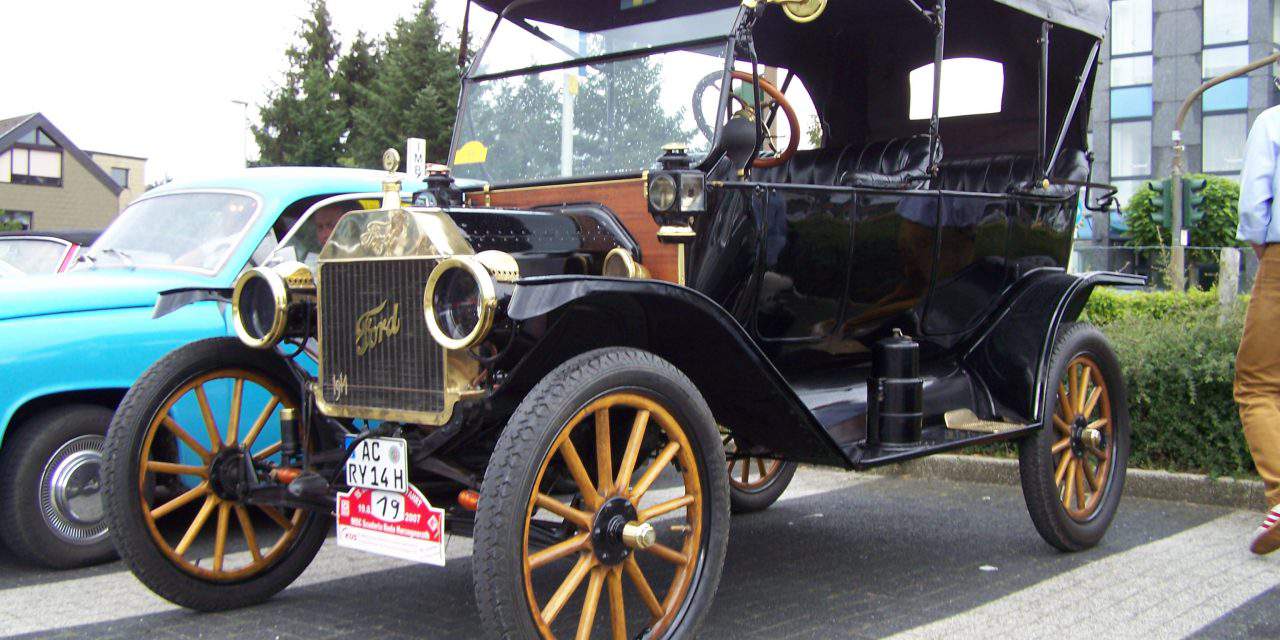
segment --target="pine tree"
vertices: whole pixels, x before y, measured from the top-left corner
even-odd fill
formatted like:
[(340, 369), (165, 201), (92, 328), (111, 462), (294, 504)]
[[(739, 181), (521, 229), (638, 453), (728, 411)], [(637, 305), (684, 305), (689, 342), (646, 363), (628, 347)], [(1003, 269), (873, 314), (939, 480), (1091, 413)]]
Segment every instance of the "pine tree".
[(387, 39), (380, 62), (376, 65), (372, 80), (364, 86), (355, 86), (358, 97), (352, 109), (353, 134), (347, 141), (349, 152), (357, 166), (380, 167), (381, 154), (388, 146), (402, 150), (408, 137), (424, 138), (427, 142), (427, 160), (434, 162), (445, 162), (449, 147), (459, 87), (456, 46), (442, 38), (441, 25), (433, 12), (434, 0), (423, 0), (412, 18), (398, 20), (393, 33)]
[(339, 60), (334, 76), (337, 96), (344, 112), (345, 126), (342, 142), (344, 154), (339, 163), (348, 166), (355, 166), (356, 162), (347, 149), (347, 141), (362, 136), (354, 120), (354, 113), (366, 105), (365, 96), (359, 89), (367, 86), (372, 82), (381, 59), (381, 52), (376, 42), (367, 38), (362, 31), (357, 33), (346, 54)]
[(269, 93), (267, 104), (260, 108), (261, 126), (251, 127), (260, 152), (259, 166), (288, 165), (332, 166), (338, 164), (342, 151), (342, 139), (347, 127), (347, 111), (340, 102), (334, 77), (334, 64), (341, 47), (334, 32), (325, 0), (313, 0), (310, 15), (304, 19), (297, 35), (301, 41), (285, 51), (289, 64), (283, 85)]

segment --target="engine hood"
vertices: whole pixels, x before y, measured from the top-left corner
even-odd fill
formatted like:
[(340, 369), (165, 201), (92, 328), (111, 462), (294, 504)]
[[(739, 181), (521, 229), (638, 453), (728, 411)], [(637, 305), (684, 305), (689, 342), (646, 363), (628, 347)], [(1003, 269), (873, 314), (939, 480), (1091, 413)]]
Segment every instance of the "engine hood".
[(522, 276), (574, 273), (598, 274), (605, 257), (611, 250), (622, 247), (639, 261), (639, 246), (612, 212), (598, 204), (572, 204), (528, 210), (476, 207), (385, 209), (347, 213), (338, 223), (320, 255), (320, 261), (440, 255), (465, 255), (491, 251), (507, 252), (517, 260)]
[(68, 273), (32, 276), (0, 280), (0, 320), (35, 316), (132, 307), (146, 307), (154, 305), (160, 291), (177, 288), (214, 286), (212, 279), (200, 275), (158, 270), (101, 269), (72, 271)]

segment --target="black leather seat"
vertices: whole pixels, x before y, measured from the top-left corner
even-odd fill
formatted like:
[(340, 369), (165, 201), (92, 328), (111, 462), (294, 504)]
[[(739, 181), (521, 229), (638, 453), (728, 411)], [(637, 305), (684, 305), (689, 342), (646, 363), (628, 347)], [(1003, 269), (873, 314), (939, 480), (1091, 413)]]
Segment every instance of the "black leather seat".
[[(945, 158), (940, 162), (938, 179), (935, 184), (939, 189), (956, 191), (999, 194), (1011, 191), (1028, 191), (1051, 196), (1069, 195), (1079, 187), (1069, 185), (1053, 184), (1046, 191), (1035, 175), (1035, 156), (1016, 154), (998, 154), (956, 158)], [(1051, 179), (1085, 181), (1088, 174), (1088, 163), (1083, 151), (1063, 151), (1051, 175)]]
[(855, 186), (902, 189), (927, 187), (928, 181), (929, 139), (925, 134), (865, 144), (797, 151), (789, 161), (777, 167), (754, 170), (753, 178), (765, 182), (820, 185)]

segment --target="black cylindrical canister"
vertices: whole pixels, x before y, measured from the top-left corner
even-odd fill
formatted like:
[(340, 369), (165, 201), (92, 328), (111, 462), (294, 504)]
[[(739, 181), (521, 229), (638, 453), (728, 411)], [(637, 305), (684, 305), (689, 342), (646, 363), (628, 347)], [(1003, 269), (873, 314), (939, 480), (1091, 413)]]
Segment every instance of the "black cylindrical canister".
[(918, 442), (921, 438), (923, 419), (923, 379), (919, 377), (919, 344), (896, 329), (893, 336), (876, 342), (872, 350), (872, 379), (868, 384), (878, 392), (868, 398), (873, 405), (868, 416), (874, 421), (869, 424), (869, 437), (873, 430), (877, 432), (878, 438), (868, 437), (869, 444), (876, 440), (886, 445), (902, 445)]

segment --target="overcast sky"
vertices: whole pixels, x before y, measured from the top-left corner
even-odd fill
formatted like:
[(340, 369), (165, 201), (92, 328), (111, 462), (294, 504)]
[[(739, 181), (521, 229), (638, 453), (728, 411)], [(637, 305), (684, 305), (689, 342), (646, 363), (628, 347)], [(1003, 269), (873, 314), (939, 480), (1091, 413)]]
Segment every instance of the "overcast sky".
[[(193, 0), (131, 0), (108, 2), (81, 0), (0, 0), (0, 42), (4, 43), (6, 64), (0, 75), (0, 118), (39, 111), (82, 149), (148, 157), (147, 182), (165, 177), (184, 178), (241, 167), (246, 133), (242, 109), (231, 100), (249, 101), (252, 118), (269, 90), (282, 80), (286, 51), (309, 8), (308, 0), (220, 0), (212, 3)], [(415, 0), (328, 0), (334, 26), (345, 45), (359, 30), (382, 36), (399, 16), (412, 13)], [(437, 11), (454, 35), (461, 24), (463, 0), (437, 0)], [(473, 12), (473, 27), (492, 23)], [(250, 137), (249, 155), (257, 157)]]

